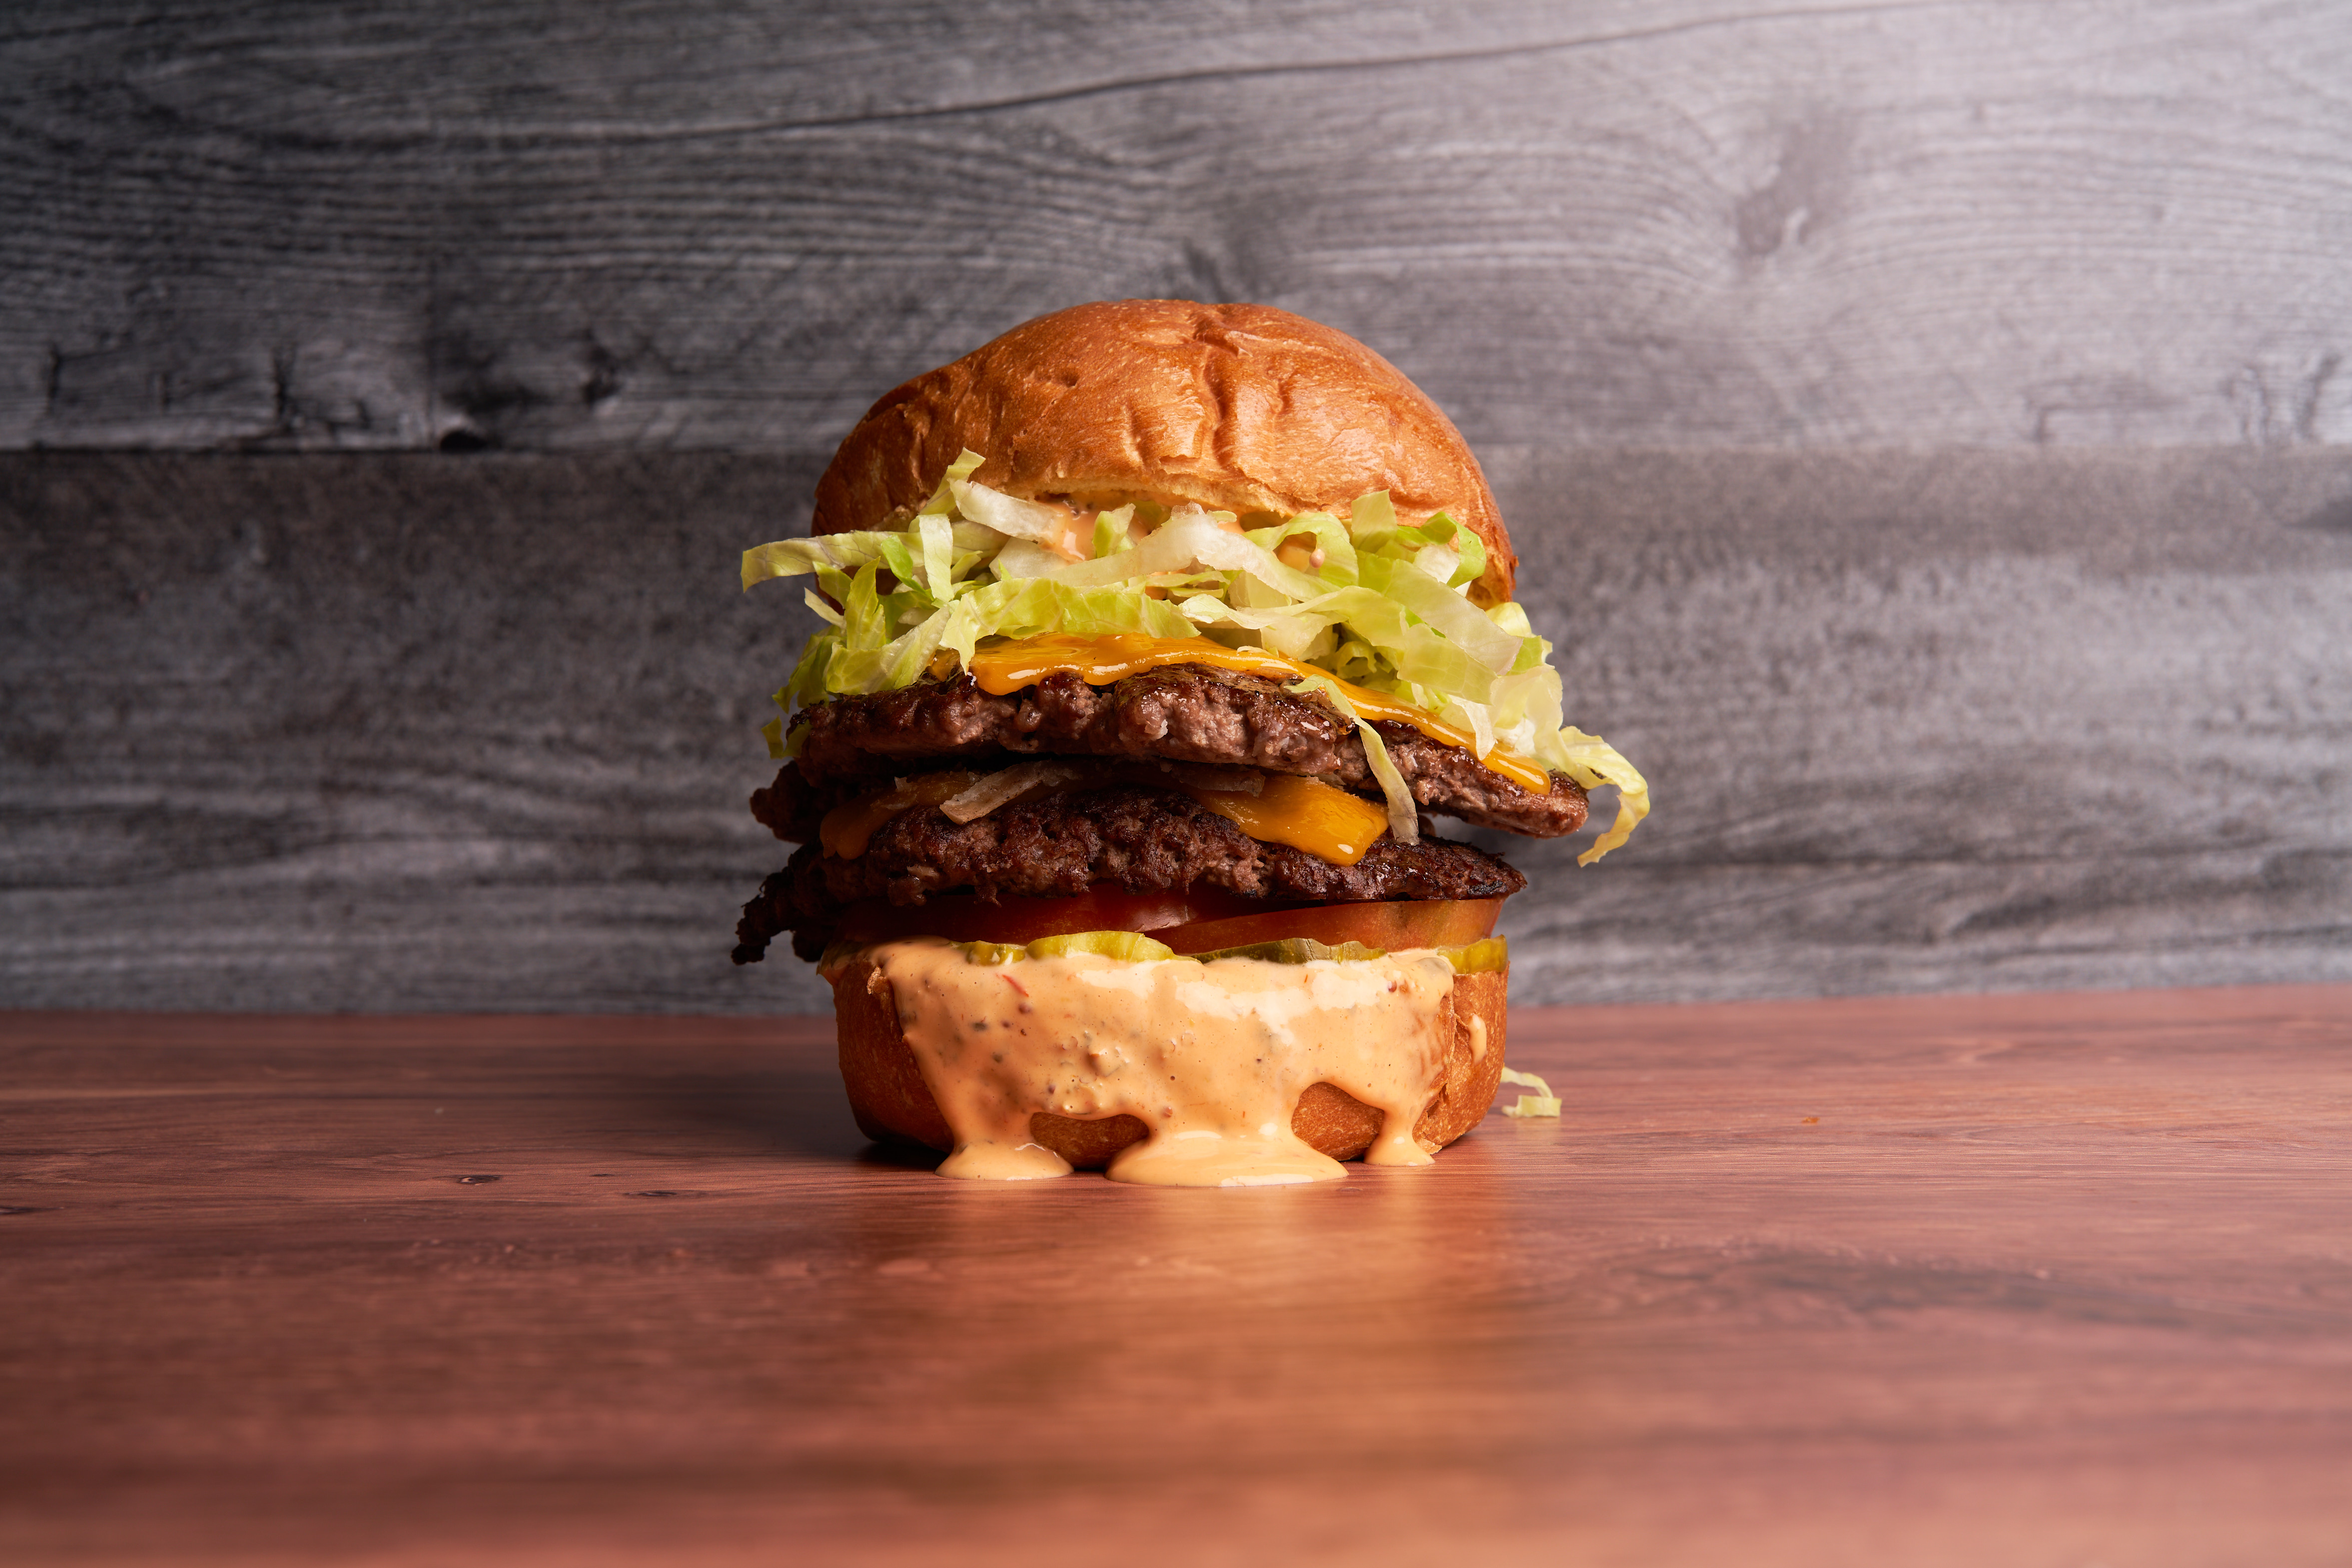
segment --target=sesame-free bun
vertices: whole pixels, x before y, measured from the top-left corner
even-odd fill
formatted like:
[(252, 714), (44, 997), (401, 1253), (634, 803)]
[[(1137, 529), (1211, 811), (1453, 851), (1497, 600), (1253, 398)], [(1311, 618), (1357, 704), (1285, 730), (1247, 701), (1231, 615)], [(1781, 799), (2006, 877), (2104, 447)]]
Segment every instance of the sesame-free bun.
[[(945, 1153), (953, 1150), (953, 1137), (904, 1036), (891, 984), (872, 959), (860, 956), (832, 971), (841, 1069), (855, 1121), (876, 1142), (913, 1142)], [(1415, 1125), (1414, 1137), (1424, 1149), (1433, 1152), (1460, 1138), (1485, 1116), (1499, 1086), (1506, 1045), (1507, 971), (1456, 975), (1446, 1011), (1450, 1036), (1443, 1076)], [(1382, 1129), (1382, 1113), (1328, 1083), (1316, 1083), (1302, 1095), (1291, 1122), (1294, 1134), (1322, 1153), (1340, 1161), (1359, 1158)], [(1031, 1117), (1031, 1136), (1077, 1169), (1102, 1169), (1117, 1152), (1148, 1135), (1144, 1122), (1130, 1114), (1084, 1121), (1040, 1111)]]
[(964, 448), (986, 456), (974, 479), (1012, 495), (1104, 506), (1139, 499), (1250, 514), (1339, 510), (1368, 491), (1387, 490), (1401, 519), (1416, 522), (1441, 510), (1481, 536), (1489, 555), (1472, 597), (1487, 605), (1510, 598), (1517, 561), (1476, 459), (1445, 415), (1385, 359), (1343, 333), (1271, 306), (1137, 300), (1085, 304), (1029, 321), (952, 363), (908, 381), (874, 405), (846, 437), (816, 488), (813, 533), (877, 528), (894, 512), (921, 504)]

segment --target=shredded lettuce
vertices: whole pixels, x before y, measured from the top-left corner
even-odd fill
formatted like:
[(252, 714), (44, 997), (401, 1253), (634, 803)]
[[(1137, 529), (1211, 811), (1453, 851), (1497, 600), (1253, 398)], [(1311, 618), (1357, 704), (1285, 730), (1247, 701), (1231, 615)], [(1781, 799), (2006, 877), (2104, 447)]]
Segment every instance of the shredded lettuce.
[(1562, 1102), (1552, 1092), (1545, 1080), (1535, 1074), (1519, 1072), (1506, 1067), (1501, 1073), (1501, 1084), (1533, 1089), (1534, 1093), (1521, 1095), (1511, 1106), (1505, 1108), (1504, 1115), (1515, 1118), (1559, 1118)]
[[(1615, 786), (1618, 810), (1610, 829), (1578, 858), (1588, 865), (1624, 842), (1650, 808), (1646, 781), (1613, 747), (1563, 722), (1561, 679), (1519, 605), (1479, 608), (1466, 596), (1487, 560), (1479, 536), (1442, 512), (1416, 525), (1400, 521), (1385, 491), (1358, 498), (1346, 519), (1314, 511), (1244, 532), (1230, 515), (1183, 506), (1138, 538), (1132, 507), (1097, 514), (1087, 529), (1066, 508), (1006, 495), (970, 479), (984, 459), (966, 450), (904, 525), (773, 542), (744, 552), (742, 586), (778, 577), (814, 577), (804, 599), (824, 622), (775, 700), (787, 714), (832, 698), (904, 688), (946, 659), (968, 666), (981, 640), (1061, 634), (1210, 637), (1227, 646), (1261, 647), (1327, 672), (1291, 688), (1313, 689), (1358, 729), (1388, 804), (1392, 836), (1414, 842), (1419, 812), (1373, 728), (1358, 716), (1337, 680), (1398, 698), (1472, 735), (1482, 758), (1499, 746), (1531, 757), (1590, 789)], [(789, 755), (793, 741), (780, 720), (766, 729), (775, 756)]]

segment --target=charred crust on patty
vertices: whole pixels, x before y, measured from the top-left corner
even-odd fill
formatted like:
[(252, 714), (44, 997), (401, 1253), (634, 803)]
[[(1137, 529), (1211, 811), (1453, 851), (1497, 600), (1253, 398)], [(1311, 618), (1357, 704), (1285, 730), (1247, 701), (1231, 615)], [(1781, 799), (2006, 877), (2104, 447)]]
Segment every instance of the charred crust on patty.
[[(869, 696), (835, 699), (801, 714), (798, 754), (751, 801), (753, 816), (788, 843), (810, 840), (826, 810), (887, 785), (890, 778), (951, 763), (985, 769), (1046, 753), (1244, 766), (1311, 777), (1375, 800), (1381, 793), (1356, 730), (1318, 701), (1261, 677), (1182, 664), (1093, 687), (1074, 674), (1056, 674), (1008, 695), (991, 695), (965, 674)], [(1566, 774), (1552, 773), (1549, 794), (1538, 795), (1406, 723), (1381, 721), (1373, 726), (1417, 802), (1427, 811), (1528, 837), (1562, 837), (1585, 825), (1587, 793)]]
[(1129, 893), (1181, 892), (1202, 887), (1275, 903), (1492, 899), (1522, 890), (1526, 879), (1499, 858), (1472, 846), (1432, 837), (1412, 846), (1383, 837), (1354, 866), (1339, 866), (1292, 847), (1258, 841), (1185, 795), (1135, 784), (1047, 795), (962, 825), (929, 807), (906, 811), (877, 831), (860, 857), (845, 860), (807, 844), (745, 904), (733, 959), (739, 963), (760, 961), (775, 935), (793, 931), (796, 955), (814, 960), (837, 935), (845, 907), (862, 899), (885, 896), (896, 904), (919, 904), (932, 895), (970, 889), (988, 899), (1073, 897), (1104, 884)]

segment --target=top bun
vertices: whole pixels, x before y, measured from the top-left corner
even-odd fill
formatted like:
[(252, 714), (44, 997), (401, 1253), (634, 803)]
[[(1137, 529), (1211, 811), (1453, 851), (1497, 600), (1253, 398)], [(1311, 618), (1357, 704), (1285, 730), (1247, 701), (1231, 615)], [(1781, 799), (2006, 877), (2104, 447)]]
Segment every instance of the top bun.
[(986, 455), (973, 479), (1011, 495), (1106, 506), (1139, 499), (1250, 514), (1339, 510), (1368, 491), (1387, 490), (1402, 521), (1419, 521), (1442, 510), (1483, 538), (1488, 563), (1471, 596), (1488, 606), (1511, 597), (1517, 560), (1475, 458), (1446, 416), (1396, 368), (1348, 335), (1269, 306), (1136, 300), (1084, 304), (1027, 321), (950, 363), (912, 379), (877, 402), (847, 436), (815, 489), (814, 534), (881, 527), (891, 513), (921, 505), (963, 448)]

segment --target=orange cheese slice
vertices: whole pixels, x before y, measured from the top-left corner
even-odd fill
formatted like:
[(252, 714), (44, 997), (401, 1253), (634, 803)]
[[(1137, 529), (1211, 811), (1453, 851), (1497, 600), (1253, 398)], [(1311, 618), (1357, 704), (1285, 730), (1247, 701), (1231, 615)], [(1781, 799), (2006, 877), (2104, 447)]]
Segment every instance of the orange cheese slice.
[[(1135, 634), (1093, 636), (1050, 634), (978, 650), (968, 667), (977, 684), (993, 695), (1007, 695), (1054, 673), (1073, 673), (1090, 685), (1105, 685), (1146, 669), (1194, 663), (1291, 682), (1314, 675), (1333, 680), (1363, 719), (1402, 722), (1444, 743), (1475, 753), (1475, 737), (1399, 699), (1340, 681), (1306, 663), (1256, 648), (1229, 648), (1202, 637), (1164, 638)], [(1549, 771), (1538, 761), (1498, 746), (1478, 760), (1487, 768), (1538, 795), (1549, 793)]]
[(1260, 794), (1187, 788), (1185, 792), (1205, 807), (1233, 822), (1253, 839), (1291, 846), (1335, 865), (1354, 866), (1389, 827), (1385, 807), (1318, 781), (1296, 775), (1265, 774)]
[(980, 774), (959, 770), (920, 775), (898, 782), (888, 790), (842, 805), (828, 812), (820, 824), (819, 841), (824, 850), (840, 859), (856, 859), (863, 855), (873, 835), (899, 813), (919, 806), (935, 806), (949, 801), (978, 781)]

